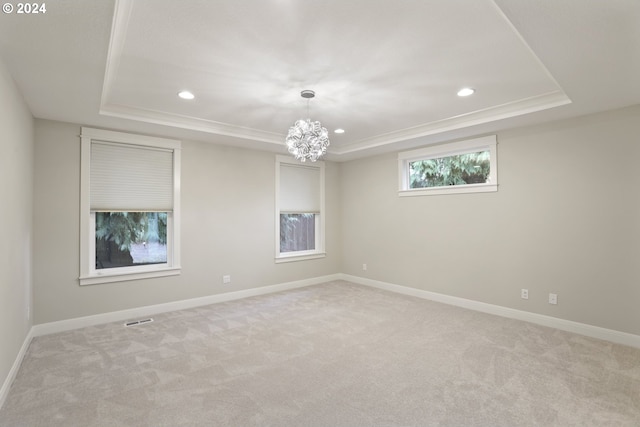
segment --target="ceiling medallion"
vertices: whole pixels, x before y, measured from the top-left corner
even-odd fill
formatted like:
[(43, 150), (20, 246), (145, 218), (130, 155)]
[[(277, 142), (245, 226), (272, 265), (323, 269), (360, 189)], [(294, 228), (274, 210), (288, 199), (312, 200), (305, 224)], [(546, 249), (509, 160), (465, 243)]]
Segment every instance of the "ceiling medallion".
[[(294, 125), (289, 130), (286, 140), (288, 151), (299, 161), (304, 162), (308, 160), (314, 162), (321, 158), (325, 154), (330, 143), (327, 129), (321, 125), (320, 121), (312, 121), (309, 117), (305, 120), (301, 119), (296, 121)], [(307, 100), (307, 117), (309, 114), (309, 99), (315, 97), (315, 92), (311, 90), (303, 90), (300, 95)]]

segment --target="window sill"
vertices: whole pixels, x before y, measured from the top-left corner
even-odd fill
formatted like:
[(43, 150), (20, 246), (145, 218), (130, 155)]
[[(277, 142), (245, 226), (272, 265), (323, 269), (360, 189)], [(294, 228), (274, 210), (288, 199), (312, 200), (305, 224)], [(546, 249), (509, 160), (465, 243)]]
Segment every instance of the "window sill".
[(324, 258), (326, 257), (326, 253), (322, 252), (323, 253), (318, 253), (302, 255), (282, 255), (279, 257), (275, 258), (275, 263), (282, 263), (300, 261), (315, 259)]
[(106, 273), (80, 277), (79, 280), (81, 286), (125, 281), (172, 276), (181, 274), (181, 267), (171, 267), (149, 271), (134, 272), (122, 273)]
[(400, 197), (417, 196), (429, 196), (447, 194), (477, 193), (484, 192), (497, 192), (498, 188), (497, 184), (468, 184), (470, 185), (434, 187), (405, 190), (399, 190), (398, 194)]

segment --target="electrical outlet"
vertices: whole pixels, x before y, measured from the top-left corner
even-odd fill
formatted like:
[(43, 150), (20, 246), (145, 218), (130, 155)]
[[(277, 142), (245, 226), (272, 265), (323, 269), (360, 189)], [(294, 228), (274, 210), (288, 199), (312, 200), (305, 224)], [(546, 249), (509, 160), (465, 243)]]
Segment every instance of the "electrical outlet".
[(362, 264), (362, 270), (365, 271), (367, 270), (367, 264), (365, 263), (366, 264)]
[(526, 289), (521, 289), (521, 298), (524, 299), (528, 299), (529, 295), (528, 297), (528, 290)]
[(549, 295), (549, 304), (557, 305), (557, 294), (551, 293)]
[(227, 284), (231, 283), (231, 276), (229, 275), (223, 275), (222, 280), (223, 278), (223, 284)]

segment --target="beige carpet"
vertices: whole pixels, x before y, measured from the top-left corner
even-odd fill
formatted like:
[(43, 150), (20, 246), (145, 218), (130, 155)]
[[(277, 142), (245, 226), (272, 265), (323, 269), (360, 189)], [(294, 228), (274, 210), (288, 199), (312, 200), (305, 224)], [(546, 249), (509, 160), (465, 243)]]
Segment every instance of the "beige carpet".
[(155, 322), (126, 329), (120, 322), (34, 338), (0, 415), (1, 426), (335, 426), (640, 426), (640, 350), (547, 328), (339, 281), (290, 291), (154, 316)]

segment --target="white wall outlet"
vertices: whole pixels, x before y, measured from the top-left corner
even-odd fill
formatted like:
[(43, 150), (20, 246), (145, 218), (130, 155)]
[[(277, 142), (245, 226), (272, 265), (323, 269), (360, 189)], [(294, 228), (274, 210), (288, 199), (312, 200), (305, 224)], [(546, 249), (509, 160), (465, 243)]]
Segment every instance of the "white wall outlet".
[(529, 295), (528, 294), (528, 290), (526, 289), (521, 289), (521, 298), (524, 299), (528, 299)]
[(223, 275), (222, 280), (223, 280), (223, 284), (227, 284), (231, 283), (231, 276), (229, 275)]
[(362, 264), (362, 270), (365, 271), (367, 270), (367, 264), (365, 263), (366, 264)]
[(549, 295), (549, 304), (557, 305), (557, 294), (551, 293)]

